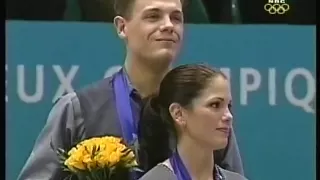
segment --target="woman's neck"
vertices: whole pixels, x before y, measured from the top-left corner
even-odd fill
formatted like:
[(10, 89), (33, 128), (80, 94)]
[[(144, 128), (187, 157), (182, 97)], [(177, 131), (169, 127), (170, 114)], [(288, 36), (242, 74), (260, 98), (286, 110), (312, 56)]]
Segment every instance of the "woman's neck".
[(178, 144), (177, 149), (180, 156), (190, 175), (192, 180), (207, 180), (214, 179), (213, 175), (214, 169), (214, 165), (213, 150), (210, 148), (203, 147), (203, 146), (193, 140), (189, 138), (181, 138), (179, 143)]

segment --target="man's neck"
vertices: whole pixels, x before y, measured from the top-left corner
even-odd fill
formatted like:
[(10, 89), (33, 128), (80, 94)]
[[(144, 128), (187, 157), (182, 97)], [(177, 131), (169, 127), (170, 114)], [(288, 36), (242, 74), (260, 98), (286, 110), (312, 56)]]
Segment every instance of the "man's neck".
[(191, 177), (191, 179), (198, 180), (206, 180), (213, 179), (214, 164), (213, 151), (212, 149), (203, 147), (193, 140), (187, 137), (183, 137), (178, 144), (177, 149), (181, 158), (187, 169)]
[(170, 67), (168, 66), (167, 68), (159, 69), (156, 71), (153, 69), (147, 66), (137, 62), (134, 62), (126, 60), (125, 64), (125, 68), (128, 74), (130, 80), (133, 86), (139, 93), (142, 98), (144, 98), (150, 95), (157, 93), (161, 82), (166, 73), (168, 72)]

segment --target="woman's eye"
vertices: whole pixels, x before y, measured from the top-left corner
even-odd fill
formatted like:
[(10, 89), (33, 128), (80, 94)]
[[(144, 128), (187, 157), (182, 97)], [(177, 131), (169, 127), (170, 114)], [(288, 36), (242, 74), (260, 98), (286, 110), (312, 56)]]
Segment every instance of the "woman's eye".
[(219, 108), (221, 104), (220, 102), (215, 102), (211, 104), (211, 107), (215, 108)]

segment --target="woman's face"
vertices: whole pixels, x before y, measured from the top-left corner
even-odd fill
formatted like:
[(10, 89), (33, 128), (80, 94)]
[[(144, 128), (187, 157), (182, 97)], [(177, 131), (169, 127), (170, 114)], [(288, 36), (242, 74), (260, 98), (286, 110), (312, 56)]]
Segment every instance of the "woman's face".
[(209, 81), (206, 87), (200, 94), (197, 98), (192, 101), (192, 105), (190, 109), (183, 110), (182, 118), (185, 123), (182, 129), (182, 136), (188, 136), (206, 147), (212, 148), (214, 150), (222, 149), (226, 147), (231, 130), (232, 126), (232, 121), (233, 117), (231, 113), (229, 108), (231, 104), (232, 99), (228, 80), (222, 76), (218, 76)]

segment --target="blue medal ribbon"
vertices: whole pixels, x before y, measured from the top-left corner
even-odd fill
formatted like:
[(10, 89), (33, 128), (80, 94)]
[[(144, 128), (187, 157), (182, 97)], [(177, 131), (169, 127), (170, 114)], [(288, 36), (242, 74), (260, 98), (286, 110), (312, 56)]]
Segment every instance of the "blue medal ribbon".
[(115, 97), (116, 107), (122, 131), (122, 134), (125, 141), (129, 144), (133, 143), (135, 141), (136, 137), (137, 130), (135, 125), (136, 121), (134, 118), (130, 101), (130, 93), (127, 81), (124, 73), (122, 68), (115, 76), (113, 81)]
[[(127, 80), (122, 68), (115, 76), (113, 81), (115, 98), (117, 112), (120, 122), (122, 133), (124, 140), (128, 145), (132, 145), (135, 141), (137, 137), (136, 132), (137, 134), (137, 128), (134, 124), (138, 121), (134, 117), (132, 110), (130, 99), (130, 91), (129, 89)], [(140, 175), (136, 172), (132, 172), (131, 177), (132, 180), (134, 180), (138, 179)]]
[(180, 154), (179, 156), (177, 149), (173, 154), (171, 158), (170, 157), (170, 162), (174, 172), (177, 178), (177, 180), (192, 180), (189, 173), (186, 168), (181, 159)]
[[(177, 180), (192, 180), (192, 179), (180, 156), (176, 149), (175, 151), (169, 160), (170, 160), (171, 165), (173, 169), (175, 176), (176, 174)], [(217, 180), (224, 180), (224, 177), (217, 166), (215, 166), (215, 171), (216, 169), (215, 175), (216, 173), (215, 178)]]

